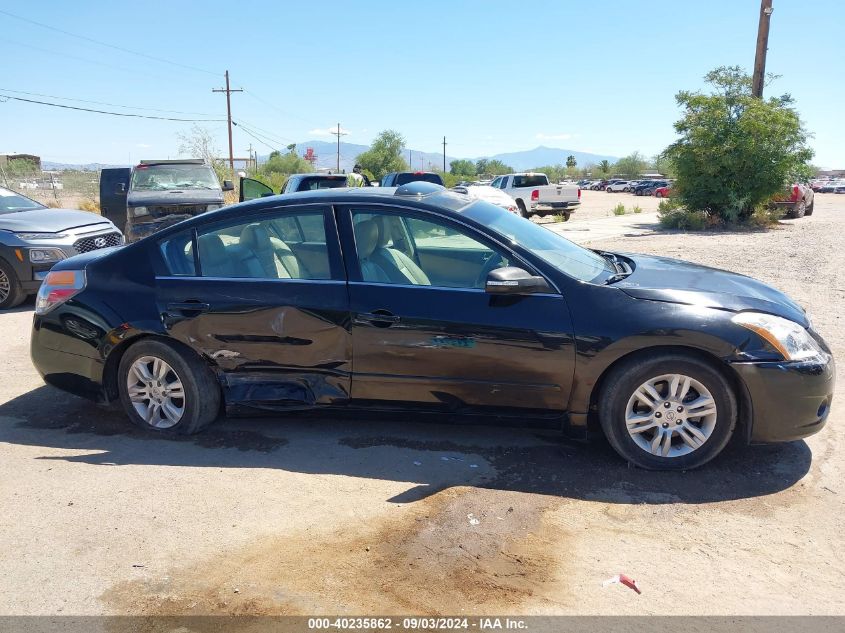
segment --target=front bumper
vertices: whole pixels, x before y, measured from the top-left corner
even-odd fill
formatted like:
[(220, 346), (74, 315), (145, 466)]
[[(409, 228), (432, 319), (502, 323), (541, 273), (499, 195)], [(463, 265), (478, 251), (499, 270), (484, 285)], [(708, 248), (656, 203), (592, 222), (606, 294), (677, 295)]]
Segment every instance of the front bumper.
[(823, 428), (829, 416), (835, 383), (835, 365), (831, 356), (828, 362), (797, 363), (787, 362), (739, 362), (731, 364), (747, 388), (751, 403), (751, 422), (750, 441), (757, 443), (792, 441), (812, 435)]
[(168, 227), (195, 216), (188, 214), (172, 214), (159, 218), (155, 218), (143, 220), (132, 218), (128, 219), (124, 230), (127, 243), (133, 243), (143, 238), (156, 233)]

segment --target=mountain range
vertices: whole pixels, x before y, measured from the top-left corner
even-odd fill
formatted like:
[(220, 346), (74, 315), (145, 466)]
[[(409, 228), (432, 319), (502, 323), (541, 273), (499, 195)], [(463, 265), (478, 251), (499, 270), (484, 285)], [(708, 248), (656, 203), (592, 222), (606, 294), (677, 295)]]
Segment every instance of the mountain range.
[[(474, 161), (483, 158), (499, 160), (518, 171), (549, 165), (565, 164), (567, 156), (573, 155), (580, 166), (607, 160), (611, 162), (617, 161), (618, 157), (588, 153), (575, 150), (539, 146), (530, 150), (502, 153), (489, 156), (481, 156), (469, 159)], [(337, 143), (318, 140), (311, 140), (296, 144), (297, 153), (303, 155), (309, 147), (317, 157), (315, 168), (337, 169)], [(443, 169), (443, 154), (405, 149), (405, 158), (414, 169), (428, 170)], [(351, 171), (358, 155), (368, 150), (369, 146), (365, 145), (340, 142), (340, 169), (347, 172)], [(93, 171), (109, 167), (124, 167), (128, 165), (115, 165), (98, 163), (74, 164), (42, 161), (42, 170), (57, 170), (74, 169)], [(446, 155), (446, 168), (457, 157)], [(259, 162), (266, 160), (268, 156), (259, 156)]]

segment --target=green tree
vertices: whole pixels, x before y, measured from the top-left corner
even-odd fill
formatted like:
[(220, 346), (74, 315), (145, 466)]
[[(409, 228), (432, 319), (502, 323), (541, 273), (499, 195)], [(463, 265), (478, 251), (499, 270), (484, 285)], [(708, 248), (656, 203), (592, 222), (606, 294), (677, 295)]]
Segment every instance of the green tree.
[(653, 157), (650, 164), (650, 169), (667, 177), (674, 178), (675, 174), (674, 166), (672, 163), (671, 159), (661, 152)]
[(450, 162), (450, 173), (457, 176), (474, 177), (477, 173), (476, 166), (472, 161), (460, 159), (458, 160), (454, 160)]
[(258, 174), (280, 174), (289, 175), (297, 173), (307, 173), (313, 171), (312, 164), (296, 154), (295, 147), (284, 154), (277, 151), (271, 152), (266, 162), (259, 167)]
[(567, 168), (560, 164), (555, 165), (550, 165), (533, 168), (529, 171), (533, 172), (546, 174), (551, 182), (557, 182), (563, 179), (567, 173)]
[[(513, 168), (509, 166), (497, 159), (480, 159), (476, 164), (477, 173), (480, 175), (498, 175), (513, 173)], [(479, 166), (479, 165), (483, 166), (483, 172)]]
[(598, 164), (597, 169), (600, 174), (605, 178), (610, 173), (612, 166), (608, 160), (604, 159)]
[(648, 168), (648, 161), (638, 152), (636, 151), (628, 156), (619, 159), (612, 168), (615, 174), (633, 179), (638, 177)]
[(404, 171), (409, 169), (408, 165), (403, 156), (403, 152), (405, 144), (405, 139), (400, 133), (393, 130), (385, 130), (380, 133), (373, 142), (370, 149), (357, 156), (356, 161), (365, 170), (372, 174), (376, 180), (380, 180), (386, 174), (393, 171)]
[(806, 177), (813, 154), (807, 143), (807, 134), (789, 95), (764, 99), (753, 97), (751, 77), (738, 66), (716, 68), (704, 77), (714, 90), (710, 93), (680, 91), (675, 99), (684, 110), (683, 117), (675, 123), (675, 130), (682, 137), (666, 149), (666, 155), (673, 162), (676, 172), (676, 190), (680, 202), (690, 210), (704, 212), (730, 222), (742, 222), (749, 219), (757, 206), (766, 201), (792, 180)]
[(569, 155), (566, 160), (566, 167), (569, 168), (575, 168), (577, 165), (577, 161), (574, 155)]

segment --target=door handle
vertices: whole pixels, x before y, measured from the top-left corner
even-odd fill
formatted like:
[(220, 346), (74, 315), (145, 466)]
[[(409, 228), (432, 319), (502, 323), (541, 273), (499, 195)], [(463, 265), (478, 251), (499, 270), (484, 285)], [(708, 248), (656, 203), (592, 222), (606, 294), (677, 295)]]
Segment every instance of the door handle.
[(187, 301), (185, 302), (180, 302), (168, 303), (166, 307), (168, 314), (174, 316), (194, 316), (206, 312), (210, 309), (210, 304), (197, 301)]
[(370, 323), (375, 326), (385, 328), (397, 323), (400, 322), (400, 317), (386, 310), (376, 310), (370, 313), (359, 313), (358, 319), (364, 322)]

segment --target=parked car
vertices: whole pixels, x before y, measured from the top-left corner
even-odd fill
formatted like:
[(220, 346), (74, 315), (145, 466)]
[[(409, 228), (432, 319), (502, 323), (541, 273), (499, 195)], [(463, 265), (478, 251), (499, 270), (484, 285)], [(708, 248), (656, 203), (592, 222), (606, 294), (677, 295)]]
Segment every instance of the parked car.
[(222, 207), (224, 203), (223, 192), (234, 190), (233, 183), (227, 180), (221, 186), (213, 169), (201, 159), (183, 159), (179, 160), (144, 160), (132, 168), (128, 183), (118, 182), (116, 191), (127, 193), (127, 215), (124, 233), (128, 242), (133, 242), (190, 217)]
[(642, 181), (631, 189), (633, 193), (638, 196), (649, 196), (653, 195), (655, 190), (660, 187), (668, 186), (669, 182), (665, 181), (652, 180), (654, 181)]
[(612, 181), (606, 186), (605, 191), (610, 193), (613, 192), (626, 192), (630, 191), (630, 182), (623, 180), (616, 181)]
[(167, 436), (199, 432), (226, 410), (249, 408), (272, 411), (368, 407), (495, 416), (523, 426), (557, 421), (564, 430), (583, 438), (588, 428), (602, 429), (613, 447), (629, 462), (646, 468), (684, 470), (700, 466), (719, 454), (734, 434), (753, 442), (792, 441), (818, 432), (828, 419), (836, 375), (831, 353), (799, 305), (778, 290), (748, 277), (667, 258), (590, 250), (489, 203), (419, 182), (394, 189), (333, 189), (269, 197), (198, 216), (124, 248), (90, 253), (58, 262), (38, 292), (31, 342), (32, 361), (46, 382), (73, 393), (105, 401), (119, 400), (130, 419), (144, 429)]
[(665, 186), (657, 187), (654, 191), (654, 196), (658, 198), (666, 198), (671, 197), (672, 193), (672, 188), (670, 184)]
[(581, 189), (575, 185), (551, 185), (546, 174), (525, 172), (500, 176), (494, 179), (491, 186), (503, 190), (515, 200), (522, 216), (528, 218), (535, 214), (542, 216), (553, 214), (561, 214), (564, 221), (568, 221), (574, 211), (580, 203)]
[[(279, 193), (283, 194), (331, 188), (347, 188), (347, 176), (343, 174), (329, 174), (307, 173), (305, 174), (294, 174), (289, 177)], [(239, 201), (243, 202), (263, 197), (274, 195), (272, 188), (264, 183), (251, 178), (241, 177), (239, 189)], [(366, 183), (369, 187), (369, 180), (364, 176)]]
[(803, 218), (801, 217), (812, 215), (814, 210), (814, 192), (807, 184), (797, 183), (788, 187), (782, 192), (774, 197), (770, 202), (770, 207), (783, 209), (789, 218)]
[(845, 186), (845, 181), (839, 180), (828, 180), (819, 187), (817, 192), (822, 193), (833, 193), (837, 187)]
[(404, 185), (411, 182), (422, 181), (440, 185), (443, 187), (444, 183), (441, 176), (434, 172), (429, 172), (418, 171), (414, 172), (392, 172), (387, 174), (381, 179), (380, 184), (383, 187), (394, 187)]
[(453, 187), (452, 190), (461, 193), (465, 194), (475, 199), (483, 200), (500, 207), (511, 213), (520, 214), (519, 208), (515, 200), (509, 195), (502, 190), (488, 185), (467, 185)]
[(123, 239), (118, 229), (108, 220), (96, 214), (77, 210), (48, 208), (36, 201), (7, 189), (0, 187), (0, 309), (8, 309), (17, 306), (29, 296), (36, 293), (47, 273), (56, 262), (78, 254), (122, 244)]
[(604, 190), (610, 181), (605, 179), (601, 179), (603, 180), (595, 181), (592, 185), (591, 183), (590, 189), (595, 191)]

